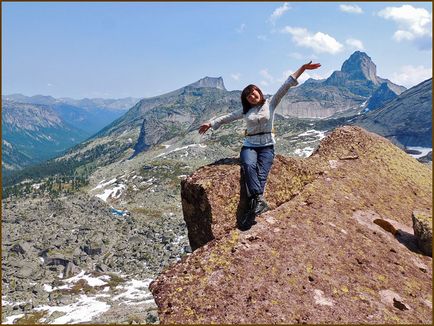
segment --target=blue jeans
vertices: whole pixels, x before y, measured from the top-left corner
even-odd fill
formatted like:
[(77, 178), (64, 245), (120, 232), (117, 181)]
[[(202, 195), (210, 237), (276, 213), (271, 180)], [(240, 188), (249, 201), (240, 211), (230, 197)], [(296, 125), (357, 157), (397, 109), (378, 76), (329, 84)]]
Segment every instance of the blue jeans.
[(247, 190), (247, 194), (249, 197), (260, 194), (263, 194), (265, 187), (268, 175), (272, 165), (275, 154), (274, 153), (274, 144), (269, 146), (261, 147), (249, 147), (243, 146), (240, 153), (241, 166), (244, 173)]

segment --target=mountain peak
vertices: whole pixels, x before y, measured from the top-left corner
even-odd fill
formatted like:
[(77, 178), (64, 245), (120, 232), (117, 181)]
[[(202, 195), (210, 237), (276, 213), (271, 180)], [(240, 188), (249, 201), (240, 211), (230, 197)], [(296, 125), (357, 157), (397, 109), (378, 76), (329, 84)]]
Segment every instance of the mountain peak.
[(207, 76), (187, 86), (198, 88), (207, 87), (212, 88), (216, 88), (224, 90), (226, 90), (222, 77), (209, 77)]
[(343, 64), (341, 70), (342, 72), (349, 73), (352, 79), (364, 79), (371, 80), (375, 84), (379, 84), (376, 73), (376, 65), (372, 61), (370, 57), (364, 52), (359, 51), (355, 51)]

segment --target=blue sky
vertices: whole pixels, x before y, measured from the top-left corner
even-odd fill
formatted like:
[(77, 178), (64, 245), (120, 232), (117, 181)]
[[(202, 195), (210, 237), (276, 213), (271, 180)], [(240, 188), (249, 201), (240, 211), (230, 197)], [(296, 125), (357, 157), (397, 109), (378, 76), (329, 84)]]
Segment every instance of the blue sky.
[[(75, 98), (94, 97), (117, 98), (130, 96), (143, 98), (159, 95), (187, 85), (205, 76), (223, 77), (227, 90), (241, 89), (251, 83), (257, 84), (267, 93), (274, 93), (286, 76), (311, 59), (322, 64), (322, 68), (309, 74), (314, 78), (326, 78), (335, 70), (339, 70), (343, 62), (357, 49), (367, 53), (377, 66), (377, 75), (409, 88), (432, 76), (432, 4), (428, 2), (256, 2), (249, 3), (221, 2), (198, 3), (100, 2), (14, 3), (2, 3), (2, 94), (22, 93), (28, 96), (38, 94)], [(310, 75), (304, 74), (301, 82)]]

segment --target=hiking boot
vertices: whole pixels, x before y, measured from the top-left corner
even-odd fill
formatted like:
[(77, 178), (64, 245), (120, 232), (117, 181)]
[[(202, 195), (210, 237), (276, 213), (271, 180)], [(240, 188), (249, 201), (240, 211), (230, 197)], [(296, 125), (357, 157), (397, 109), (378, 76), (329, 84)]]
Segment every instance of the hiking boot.
[(255, 197), (250, 197), (248, 205), (247, 210), (241, 218), (239, 219), (238, 224), (238, 228), (243, 231), (250, 229), (252, 225), (256, 224), (255, 217), (256, 216), (255, 211), (256, 205), (257, 205)]
[(255, 215), (257, 216), (269, 210), (269, 207), (263, 195), (259, 194), (260, 195), (256, 195), (255, 200), (256, 203), (255, 208)]

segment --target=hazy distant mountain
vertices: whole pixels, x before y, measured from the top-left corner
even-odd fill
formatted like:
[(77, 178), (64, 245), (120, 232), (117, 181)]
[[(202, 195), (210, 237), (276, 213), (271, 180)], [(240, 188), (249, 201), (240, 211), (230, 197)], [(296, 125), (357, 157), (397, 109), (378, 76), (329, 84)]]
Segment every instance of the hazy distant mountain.
[(137, 103), (139, 99), (129, 97), (121, 99), (103, 99), (99, 98), (89, 99), (87, 98), (78, 100), (69, 98), (63, 98), (57, 99), (50, 96), (37, 95), (29, 97), (21, 94), (14, 94), (10, 95), (2, 96), (2, 100), (8, 100), (23, 103), (47, 105), (60, 115), (60, 117), (74, 127), (84, 130), (90, 134), (94, 134), (122, 115), (135, 104)]
[(117, 135), (134, 130), (141, 131), (140, 138), (138, 132), (134, 139), (137, 143), (136, 148), (147, 148), (164, 140), (196, 127), (203, 121), (221, 113), (230, 111), (239, 107), (239, 91), (228, 92), (225, 88), (222, 77), (215, 78), (205, 77), (205, 78), (174, 91), (155, 97), (142, 99), (124, 115), (99, 132), (95, 137), (100, 137), (112, 135)]
[(354, 123), (401, 144), (405, 146), (411, 146), (432, 147), (432, 78), (427, 80), (409, 89), (387, 103), (382, 107), (376, 110), (360, 116), (354, 120)]
[(76, 128), (63, 120), (61, 116), (49, 106), (12, 102), (14, 101), (2, 100), (2, 138), (3, 142), (2, 155), (3, 169), (10, 170), (20, 169), (25, 166), (37, 163), (60, 154), (66, 149), (82, 141), (91, 135), (87, 132)]
[(355, 113), (365, 107), (364, 105), (382, 84), (386, 83), (389, 89), (393, 92), (398, 95), (407, 88), (397, 85), (386, 79), (381, 78), (376, 75), (376, 66), (365, 52), (356, 51), (344, 62), (340, 71), (333, 72), (331, 76), (324, 80), (319, 81), (309, 80), (298, 87), (291, 89), (283, 99), (277, 110), (280, 113), (285, 116), (294, 116), (302, 118), (322, 118), (329, 117), (337, 113), (352, 109)]
[[(198, 128), (201, 123), (215, 116), (232, 111), (240, 107), (240, 91), (229, 92), (225, 88), (221, 77), (217, 78), (206, 77), (196, 82), (166, 94), (141, 100), (122, 116), (84, 142), (75, 146), (69, 150), (65, 154), (49, 164), (63, 166), (68, 165), (71, 169), (79, 166), (88, 165), (93, 167), (105, 165), (116, 161), (127, 152), (131, 155), (147, 149), (173, 137), (181, 137), (189, 132)], [(57, 167), (53, 167), (50, 171), (54, 171)], [(22, 175), (28, 175), (24, 170)], [(42, 166), (37, 172), (41, 172)]]

